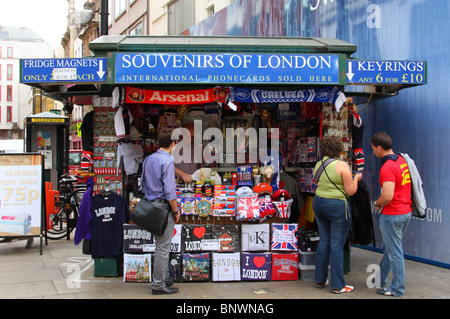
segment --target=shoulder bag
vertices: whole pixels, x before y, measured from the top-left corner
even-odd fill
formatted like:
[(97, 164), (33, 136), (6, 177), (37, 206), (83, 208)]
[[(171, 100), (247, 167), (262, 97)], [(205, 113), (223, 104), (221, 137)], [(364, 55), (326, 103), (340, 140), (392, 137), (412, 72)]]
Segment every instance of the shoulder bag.
[[(144, 196), (139, 202), (132, 212), (131, 217), (131, 221), (141, 228), (151, 233), (156, 236), (161, 236), (164, 232), (167, 226), (169, 214), (170, 214), (172, 210), (170, 205), (167, 203), (160, 203), (152, 201), (147, 200)], [(145, 160), (143, 166), (142, 181), (142, 185), (144, 189), (146, 188), (145, 181), (145, 174), (144, 169), (146, 161)]]

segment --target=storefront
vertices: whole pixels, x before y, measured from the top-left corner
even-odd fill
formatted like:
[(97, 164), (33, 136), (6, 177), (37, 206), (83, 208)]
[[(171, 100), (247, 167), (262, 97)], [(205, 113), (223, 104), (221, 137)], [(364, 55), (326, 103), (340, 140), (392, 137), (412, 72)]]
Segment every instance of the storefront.
[[(83, 126), (93, 129), (83, 132), (86, 168), (94, 174), (94, 196), (114, 192), (122, 196), (125, 205), (132, 211), (142, 191), (139, 186), (143, 159), (158, 149), (156, 134), (161, 126), (181, 127), (193, 125), (192, 157), (196, 169), (188, 172), (193, 181), (178, 180), (181, 220), (173, 240), (174, 269), (183, 281), (221, 280), (251, 280), (263, 275), (244, 268), (243, 259), (259, 260), (258, 268), (270, 266), (271, 275), (265, 274), (263, 280), (297, 280), (299, 275), (296, 266), (300, 260), (300, 277), (309, 281), (310, 260), (304, 259), (314, 254), (314, 242), (302, 248), (301, 232), (314, 229), (311, 201), (315, 188), (312, 173), (315, 163), (321, 158), (319, 140), (325, 135), (336, 135), (342, 138), (345, 150), (341, 157), (357, 172), (365, 163), (359, 142), (353, 133), (362, 127), (351, 101), (353, 96), (370, 98), (375, 90), (378, 96), (386, 97), (405, 87), (426, 84), (426, 63), (410, 61), (363, 61), (350, 59), (357, 48), (352, 44), (334, 39), (307, 38), (175, 37), (144, 37), (106, 36), (93, 41), (90, 46), (96, 57), (80, 61), (54, 74), (61, 76), (55, 86), (64, 85), (63, 76), (73, 76), (71, 84), (81, 80), (96, 84), (99, 88), (83, 121)], [(151, 238), (135, 230), (136, 226), (126, 225), (124, 248), (126, 265), (136, 265), (140, 259), (147, 270), (154, 246)], [(129, 271), (129, 278), (147, 278), (134, 269)], [(22, 60), (23, 84), (27, 73), (27, 60)], [(354, 84), (354, 93), (343, 92), (346, 84)], [(414, 74), (405, 80), (403, 69), (412, 63), (407, 74)], [(35, 82), (33, 85), (52, 87), (44, 82)], [(204, 273), (198, 269), (208, 269), (212, 267), (211, 273)], [(78, 65), (89, 70), (80, 72)], [(54, 89), (47, 94), (59, 95)]]

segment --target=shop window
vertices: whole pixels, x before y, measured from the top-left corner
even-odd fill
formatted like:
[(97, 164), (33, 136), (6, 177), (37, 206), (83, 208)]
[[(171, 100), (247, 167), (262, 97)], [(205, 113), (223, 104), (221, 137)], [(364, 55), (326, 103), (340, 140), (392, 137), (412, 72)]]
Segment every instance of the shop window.
[(8, 47), (7, 50), (7, 58), (13, 58), (13, 49), (12, 47)]
[(6, 121), (8, 122), (12, 122), (12, 106), (7, 106), (7, 110)]
[(7, 101), (12, 101), (13, 99), (12, 89), (12, 85), (8, 85), (7, 88)]
[(12, 64), (8, 64), (7, 67), (7, 80), (11, 80), (12, 82), (13, 78), (13, 66)]
[(206, 9), (207, 13), (207, 17), (209, 17), (215, 14), (215, 11), (214, 4)]
[(2, 109), (0, 105), (0, 124), (2, 121)]

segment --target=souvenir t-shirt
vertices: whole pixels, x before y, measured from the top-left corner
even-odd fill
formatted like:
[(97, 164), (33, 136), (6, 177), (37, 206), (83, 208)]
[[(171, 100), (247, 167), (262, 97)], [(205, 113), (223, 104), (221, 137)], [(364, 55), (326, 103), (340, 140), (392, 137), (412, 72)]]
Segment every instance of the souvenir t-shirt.
[(93, 258), (112, 258), (123, 254), (123, 224), (128, 221), (130, 214), (128, 202), (124, 197), (113, 192), (108, 195), (102, 195), (98, 194), (92, 197), (91, 202), (91, 210), (92, 214), (91, 227), (91, 253)]
[(406, 214), (412, 211), (411, 188), (411, 179), (408, 167), (403, 157), (399, 156), (397, 160), (387, 160), (382, 167), (380, 171), (380, 178), (379, 180), (381, 188), (384, 182), (395, 182), (394, 196), (391, 202), (383, 207), (382, 213), (388, 215), (397, 215)]

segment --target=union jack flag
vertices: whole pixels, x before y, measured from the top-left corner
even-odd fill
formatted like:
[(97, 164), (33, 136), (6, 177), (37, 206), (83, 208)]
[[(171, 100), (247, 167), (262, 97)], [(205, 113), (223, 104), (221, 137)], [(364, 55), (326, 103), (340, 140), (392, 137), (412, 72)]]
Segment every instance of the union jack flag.
[(273, 201), (273, 205), (274, 205), (276, 209), (276, 213), (278, 218), (289, 218), (291, 213), (291, 204), (293, 203), (293, 199), (290, 199), (286, 201)]
[(242, 197), (237, 199), (237, 203), (236, 220), (239, 221), (246, 221), (260, 218), (259, 205), (259, 201), (257, 196), (253, 196), (247, 197)]
[(271, 250), (285, 250), (289, 251), (291, 250), (298, 251), (298, 224), (292, 224), (272, 223), (272, 231)]
[(263, 217), (270, 217), (275, 213), (275, 209), (272, 204), (272, 200), (270, 196), (270, 195), (259, 196), (259, 206), (260, 216)]

